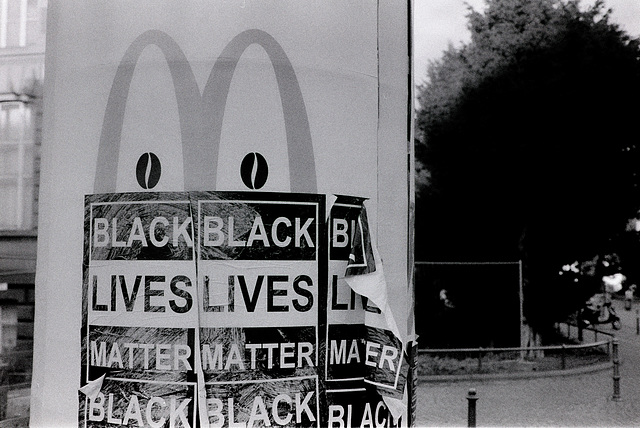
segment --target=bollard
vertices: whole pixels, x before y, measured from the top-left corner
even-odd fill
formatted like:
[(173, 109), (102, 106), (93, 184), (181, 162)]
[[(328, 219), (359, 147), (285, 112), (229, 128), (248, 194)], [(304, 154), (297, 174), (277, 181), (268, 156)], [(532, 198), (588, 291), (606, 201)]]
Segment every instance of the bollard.
[(639, 335), (640, 335), (640, 309), (636, 309), (636, 334)]
[(481, 372), (482, 370), (482, 365), (483, 349), (484, 348), (480, 347), (478, 353), (478, 372)]
[(563, 344), (561, 346), (561, 368), (563, 371), (566, 367), (566, 346), (567, 345)]
[(578, 331), (578, 340), (579, 342), (583, 342), (583, 328), (582, 323), (580, 319), (578, 319), (578, 323), (577, 327)]
[(620, 380), (619, 363), (618, 344), (618, 340), (615, 336), (612, 340), (612, 351), (613, 373), (613, 392), (612, 401), (621, 401), (620, 390)]
[(468, 392), (467, 398), (468, 402), (468, 427), (476, 427), (476, 402), (478, 399), (477, 394), (475, 388), (470, 388)]

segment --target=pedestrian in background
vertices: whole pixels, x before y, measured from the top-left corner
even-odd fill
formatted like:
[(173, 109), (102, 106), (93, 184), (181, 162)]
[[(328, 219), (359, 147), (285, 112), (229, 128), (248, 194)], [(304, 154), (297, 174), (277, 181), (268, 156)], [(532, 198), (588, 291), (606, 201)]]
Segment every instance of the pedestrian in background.
[(625, 292), (625, 310), (631, 310), (634, 296), (634, 293), (636, 288), (636, 284), (631, 284)]

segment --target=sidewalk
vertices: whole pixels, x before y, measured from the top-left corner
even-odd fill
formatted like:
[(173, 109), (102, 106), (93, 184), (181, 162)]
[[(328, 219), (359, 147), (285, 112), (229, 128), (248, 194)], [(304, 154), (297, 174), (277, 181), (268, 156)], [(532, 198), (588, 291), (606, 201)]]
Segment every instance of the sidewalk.
[(635, 330), (635, 311), (623, 311), (622, 302), (615, 302), (617, 310), (622, 319), (622, 329), (617, 332), (620, 354), (620, 389), (621, 401), (612, 401), (613, 387), (612, 370), (607, 370), (569, 376), (495, 380), (482, 379), (442, 383), (431, 383), (424, 381), (418, 384), (417, 420), (416, 427), (466, 427), (468, 410), (466, 397), (470, 387), (477, 390), (477, 426), (520, 427), (640, 427), (640, 339)]
[(569, 377), (558, 377), (511, 380), (460, 382), (449, 384), (420, 384), (418, 388), (418, 410), (416, 426), (423, 427), (467, 426), (467, 402), (466, 398), (469, 388), (475, 388), (477, 392), (477, 426), (527, 427), (540, 426), (560, 427), (565, 426), (585, 426), (604, 427), (625, 426), (640, 426), (640, 404), (638, 386), (621, 379), (621, 393), (622, 401), (616, 403), (609, 398), (613, 393), (611, 372), (598, 372), (589, 374)]

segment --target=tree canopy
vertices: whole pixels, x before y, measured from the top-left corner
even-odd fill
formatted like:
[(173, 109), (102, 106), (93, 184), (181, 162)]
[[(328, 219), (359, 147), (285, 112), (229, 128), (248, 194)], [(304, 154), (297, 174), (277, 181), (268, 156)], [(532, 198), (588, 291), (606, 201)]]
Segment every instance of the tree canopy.
[(467, 18), (472, 40), (458, 48), (450, 46), (440, 59), (429, 64), (426, 82), (420, 86), (416, 150), (418, 165), (418, 189), (416, 215), (417, 260), (526, 260), (525, 312), (530, 322), (544, 323), (574, 308), (577, 290), (556, 280), (561, 265), (615, 251), (628, 219), (636, 216), (640, 203), (640, 149), (637, 142), (637, 119), (640, 115), (640, 41), (629, 36), (613, 23), (603, 1), (584, 8), (579, 0), (487, 0), (483, 12), (469, 8)]

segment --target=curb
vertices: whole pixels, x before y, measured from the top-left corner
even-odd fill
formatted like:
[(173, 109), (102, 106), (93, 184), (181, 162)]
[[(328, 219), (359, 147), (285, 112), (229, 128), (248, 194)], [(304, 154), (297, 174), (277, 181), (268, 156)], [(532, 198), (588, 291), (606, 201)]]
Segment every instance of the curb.
[(577, 375), (605, 370), (613, 368), (613, 362), (609, 362), (594, 364), (562, 370), (528, 371), (524, 372), (486, 373), (488, 374), (474, 373), (459, 375), (418, 375), (418, 383), (422, 384), (442, 382), (457, 382), (473, 380), (513, 380), (533, 378), (556, 377)]

